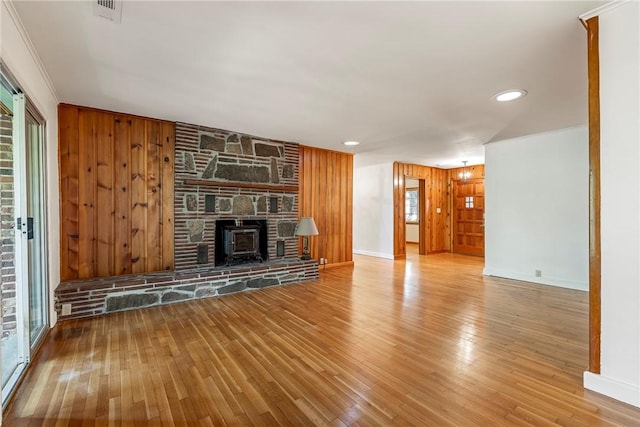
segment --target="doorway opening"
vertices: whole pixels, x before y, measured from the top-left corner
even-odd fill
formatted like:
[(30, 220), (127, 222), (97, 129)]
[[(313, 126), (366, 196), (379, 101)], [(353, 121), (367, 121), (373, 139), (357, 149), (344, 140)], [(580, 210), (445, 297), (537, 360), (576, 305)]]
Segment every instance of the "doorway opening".
[(421, 230), (420, 220), (423, 216), (420, 210), (420, 180), (415, 178), (407, 178), (405, 180), (405, 220), (404, 224), (405, 228), (405, 233), (406, 253), (413, 252), (419, 253), (420, 243), (420, 228)]

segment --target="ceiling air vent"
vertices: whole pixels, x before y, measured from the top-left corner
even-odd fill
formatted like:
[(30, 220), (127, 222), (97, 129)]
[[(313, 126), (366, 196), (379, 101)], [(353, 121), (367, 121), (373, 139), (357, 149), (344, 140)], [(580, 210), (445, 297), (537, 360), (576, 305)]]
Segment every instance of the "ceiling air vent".
[(98, 16), (117, 23), (121, 23), (122, 7), (122, 0), (95, 0), (93, 10), (94, 8), (94, 15)]

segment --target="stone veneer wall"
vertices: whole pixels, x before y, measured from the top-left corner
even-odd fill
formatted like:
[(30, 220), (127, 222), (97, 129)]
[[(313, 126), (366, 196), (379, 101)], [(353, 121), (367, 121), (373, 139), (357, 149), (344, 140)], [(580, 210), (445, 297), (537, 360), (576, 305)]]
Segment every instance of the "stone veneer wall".
[[(175, 267), (176, 271), (202, 266), (214, 266), (215, 221), (225, 219), (241, 220), (256, 219), (266, 219), (268, 226), (268, 252), (270, 261), (276, 259), (276, 241), (284, 241), (284, 258), (296, 257), (298, 253), (298, 239), (294, 235), (298, 217), (298, 192), (280, 189), (285, 186), (298, 187), (298, 172), (299, 152), (297, 144), (266, 139), (223, 130), (177, 122), (175, 144)], [(208, 263), (198, 263), (198, 249), (199, 245), (207, 245)], [(205, 213), (205, 199), (207, 195), (215, 197), (215, 211)], [(216, 182), (227, 184), (254, 185), (272, 187), (268, 189), (222, 186), (215, 186)], [(189, 185), (184, 182), (188, 179), (204, 180), (212, 185)], [(277, 212), (271, 212), (270, 203), (271, 198), (277, 199)]]
[(6, 337), (16, 329), (16, 289), (15, 266), (15, 229), (16, 219), (14, 213), (14, 185), (13, 162), (12, 129), (12, 118), (3, 114), (0, 118), (0, 213), (1, 264), (0, 277), (2, 316), (2, 336)]

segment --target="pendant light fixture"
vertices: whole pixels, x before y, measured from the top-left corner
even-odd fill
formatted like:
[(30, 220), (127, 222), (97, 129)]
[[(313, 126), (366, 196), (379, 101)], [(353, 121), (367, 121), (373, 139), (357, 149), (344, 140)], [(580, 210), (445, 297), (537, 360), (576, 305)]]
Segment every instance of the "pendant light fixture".
[(459, 173), (459, 177), (462, 182), (462, 183), (466, 183), (470, 177), (471, 176), (471, 172), (467, 170), (467, 165), (468, 161), (464, 160), (466, 161), (461, 162), (463, 163), (463, 170)]

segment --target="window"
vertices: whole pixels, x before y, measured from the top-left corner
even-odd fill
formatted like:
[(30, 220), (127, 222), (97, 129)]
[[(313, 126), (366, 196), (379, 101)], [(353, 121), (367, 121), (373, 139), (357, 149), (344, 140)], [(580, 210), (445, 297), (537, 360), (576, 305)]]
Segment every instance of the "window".
[(473, 208), (474, 206), (474, 201), (473, 196), (466, 196), (465, 199), (465, 208)]
[(418, 203), (419, 205), (418, 196), (418, 189), (407, 189), (405, 193), (405, 218), (406, 222), (418, 222), (419, 218), (418, 211)]

